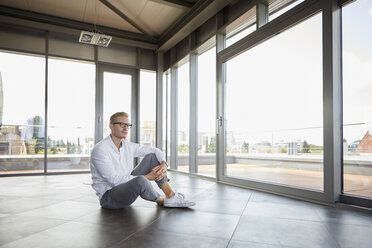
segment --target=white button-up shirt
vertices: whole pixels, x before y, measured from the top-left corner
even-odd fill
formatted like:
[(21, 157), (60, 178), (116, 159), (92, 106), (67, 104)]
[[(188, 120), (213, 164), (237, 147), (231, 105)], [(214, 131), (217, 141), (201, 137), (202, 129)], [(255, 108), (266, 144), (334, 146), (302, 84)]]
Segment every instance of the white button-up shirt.
[(93, 189), (97, 192), (97, 194), (100, 199), (106, 191), (118, 185), (126, 182), (135, 177), (131, 175), (131, 173), (134, 167), (134, 158), (138, 157), (142, 157), (150, 153), (154, 153), (160, 163), (165, 160), (165, 156), (163, 152), (157, 148), (149, 147), (130, 142), (125, 139), (122, 139), (121, 144), (120, 151), (118, 150), (109, 134), (109, 136), (97, 143), (93, 149), (90, 160), (90, 165), (93, 184), (92, 185)]

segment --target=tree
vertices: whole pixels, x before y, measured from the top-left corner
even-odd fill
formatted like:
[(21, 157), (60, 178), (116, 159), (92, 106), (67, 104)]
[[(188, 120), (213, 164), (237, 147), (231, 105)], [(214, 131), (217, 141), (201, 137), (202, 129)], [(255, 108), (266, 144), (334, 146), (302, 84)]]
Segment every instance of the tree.
[(36, 138), (36, 141), (34, 149), (35, 149), (35, 154), (42, 154), (44, 151), (44, 142), (43, 138)]
[(244, 141), (242, 145), (242, 149), (243, 153), (249, 153), (249, 143)]
[(303, 145), (301, 152), (304, 153), (310, 153), (310, 145), (305, 141), (307, 140), (304, 140)]
[(185, 154), (189, 153), (189, 145), (187, 144), (180, 144), (182, 145), (178, 145), (178, 153), (181, 154)]
[(212, 137), (210, 141), (210, 142), (209, 146), (207, 141), (206, 153), (216, 153), (216, 141), (215, 137)]

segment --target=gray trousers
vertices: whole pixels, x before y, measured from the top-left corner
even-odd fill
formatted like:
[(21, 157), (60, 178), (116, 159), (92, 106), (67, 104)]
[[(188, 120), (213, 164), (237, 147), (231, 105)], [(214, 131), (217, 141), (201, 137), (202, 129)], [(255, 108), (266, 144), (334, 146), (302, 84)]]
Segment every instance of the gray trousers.
[[(131, 174), (136, 177), (125, 183), (116, 186), (109, 190), (105, 192), (100, 201), (100, 203), (103, 208), (114, 209), (118, 209), (126, 207), (132, 204), (136, 200), (138, 196), (146, 200), (155, 202), (159, 199), (160, 195), (153, 187), (148, 179), (143, 176), (150, 173), (152, 169), (160, 164), (156, 157), (155, 153), (152, 153), (145, 156), (141, 162), (135, 167)], [(160, 189), (164, 182), (170, 181), (166, 175), (164, 178), (156, 182)]]

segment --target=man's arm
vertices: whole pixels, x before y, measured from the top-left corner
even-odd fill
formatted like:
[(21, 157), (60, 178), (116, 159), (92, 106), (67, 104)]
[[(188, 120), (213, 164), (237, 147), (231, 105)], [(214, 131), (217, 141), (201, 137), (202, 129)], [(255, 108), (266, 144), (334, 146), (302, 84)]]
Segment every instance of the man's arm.
[(155, 154), (160, 164), (161, 163), (162, 165), (163, 161), (166, 165), (166, 160), (164, 152), (163, 152), (159, 149), (154, 147), (142, 146), (138, 145), (140, 144), (131, 143), (135, 146), (134, 149), (134, 157), (143, 157), (148, 154), (153, 153)]
[(149, 180), (153, 180), (157, 181), (162, 179), (165, 175), (166, 177), (167, 169), (168, 165), (165, 159), (165, 155), (160, 149), (152, 147), (144, 146), (140, 146), (139, 144), (131, 143), (135, 146), (134, 149), (134, 157), (143, 157), (148, 154), (153, 153), (156, 155), (158, 161), (159, 161), (160, 165), (155, 167), (149, 174), (145, 175), (145, 177)]
[(131, 175), (119, 176), (112, 165), (111, 167), (110, 164), (112, 163), (107, 155), (104, 151), (98, 151), (100, 150), (92, 152), (91, 161), (90, 160), (93, 179), (93, 181), (95, 177), (103, 179), (112, 187), (116, 186), (120, 184), (128, 181), (133, 178), (135, 177)]

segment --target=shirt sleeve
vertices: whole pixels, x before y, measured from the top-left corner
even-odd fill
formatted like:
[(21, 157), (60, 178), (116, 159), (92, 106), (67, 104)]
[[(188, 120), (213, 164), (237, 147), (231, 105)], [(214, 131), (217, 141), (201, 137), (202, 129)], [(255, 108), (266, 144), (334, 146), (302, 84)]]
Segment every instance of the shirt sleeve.
[(128, 175), (123, 175), (119, 176), (116, 172), (114, 167), (109, 164), (113, 162), (111, 162), (109, 157), (108, 154), (103, 151), (95, 150), (97, 151), (92, 152), (91, 159), (90, 164), (91, 162), (91, 167), (93, 179), (102, 179), (112, 187), (113, 187), (126, 182), (130, 180), (136, 176)]
[(133, 145), (134, 149), (134, 157), (143, 157), (148, 154), (153, 153), (155, 154), (159, 162), (160, 163), (162, 163), (164, 160), (166, 163), (165, 154), (160, 149), (153, 147), (146, 146), (142, 146), (138, 144), (134, 143), (130, 143)]

